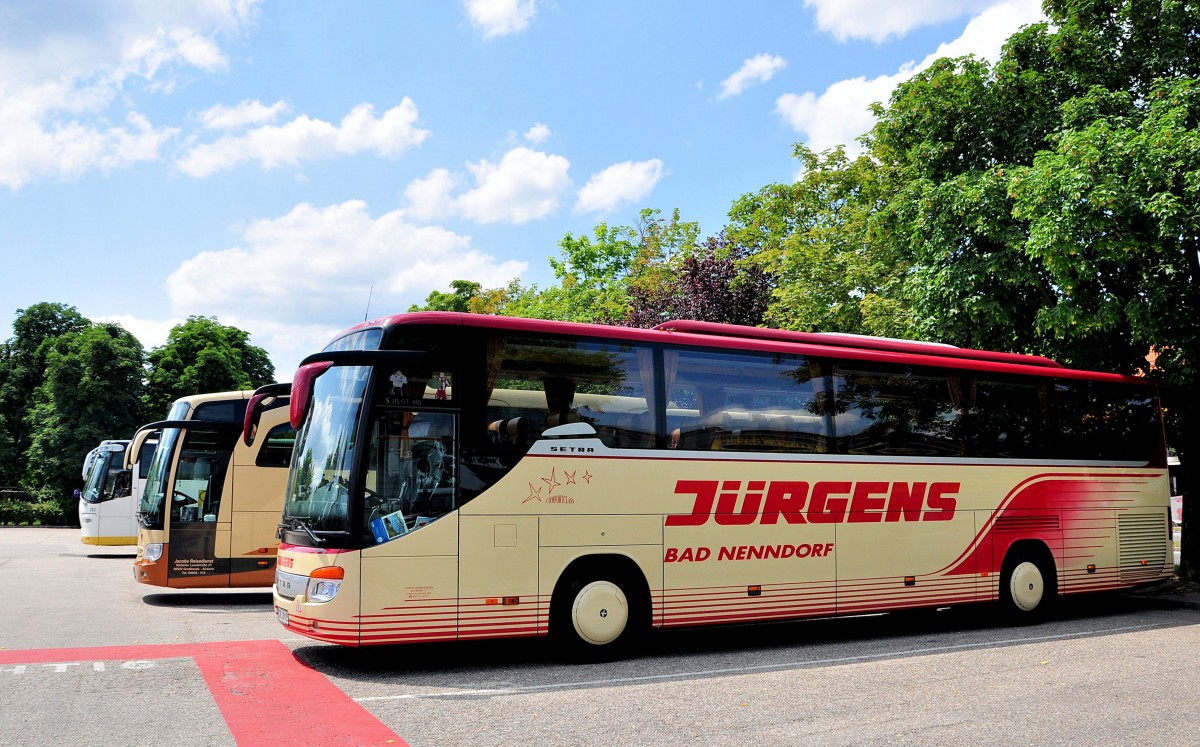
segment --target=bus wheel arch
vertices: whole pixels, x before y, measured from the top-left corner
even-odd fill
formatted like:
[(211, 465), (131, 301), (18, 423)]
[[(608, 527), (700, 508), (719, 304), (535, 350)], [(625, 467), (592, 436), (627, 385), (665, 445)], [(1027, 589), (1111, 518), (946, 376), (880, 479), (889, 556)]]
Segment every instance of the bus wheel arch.
[(556, 646), (571, 658), (577, 660), (595, 660), (613, 658), (629, 653), (641, 642), (649, 631), (651, 622), (651, 600), (649, 587), (644, 574), (636, 562), (627, 556), (618, 554), (582, 556), (569, 564), (558, 578), (551, 600), (549, 623), (549, 633)]
[(1053, 554), (1045, 543), (1038, 540), (1021, 540), (1010, 546), (1003, 561), (1000, 578), (999, 599), (1004, 612), (1009, 619), (1016, 622), (1037, 622), (1044, 618), (1056, 601), (1058, 594), (1058, 580), (1057, 567)]

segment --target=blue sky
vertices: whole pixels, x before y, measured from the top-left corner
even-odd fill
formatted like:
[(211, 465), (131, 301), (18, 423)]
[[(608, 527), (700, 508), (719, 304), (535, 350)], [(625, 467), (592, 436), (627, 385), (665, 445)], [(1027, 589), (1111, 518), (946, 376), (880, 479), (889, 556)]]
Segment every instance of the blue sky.
[(168, 330), (191, 315), (212, 316), (250, 332), (252, 342), (269, 350), (281, 381), (339, 330), (370, 317), (399, 312), (461, 277), (495, 288), (514, 278), (543, 286), (554, 281), (547, 262), (565, 233), (589, 233), (599, 222), (631, 226), (643, 207), (699, 222), (704, 236), (719, 232), (736, 197), (797, 176), (791, 145), (802, 141), (819, 150), (848, 143), (871, 126), (867, 106), (937, 57), (970, 53), (995, 60), (1006, 36), (1042, 17), (1036, 0), (803, 0), (673, 1), (493, 0), (390, 2), (79, 0), (0, 0), (0, 339), (8, 339), (17, 310), (45, 300), (70, 304), (91, 320), (120, 322), (150, 348), (163, 344)]

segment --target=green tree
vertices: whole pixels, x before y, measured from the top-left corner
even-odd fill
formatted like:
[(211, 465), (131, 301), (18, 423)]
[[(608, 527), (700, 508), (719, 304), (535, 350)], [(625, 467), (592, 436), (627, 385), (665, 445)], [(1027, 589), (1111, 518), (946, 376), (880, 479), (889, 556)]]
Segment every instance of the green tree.
[(24, 488), (41, 500), (59, 502), (65, 520), (73, 520), (75, 503), (72, 490), (79, 486), (79, 470), (86, 453), (105, 438), (129, 437), (143, 420), (140, 401), (144, 372), (144, 351), (137, 339), (116, 324), (99, 324), (60, 336), (58, 344), (46, 353), (44, 378), (36, 390), (27, 420), (32, 436), (26, 455), (28, 465)]
[(249, 333), (234, 327), (220, 324), (215, 318), (194, 316), (171, 330), (166, 343), (148, 354), (150, 367), (145, 404), (152, 416), (165, 415), (174, 400), (187, 395), (256, 388), (274, 381), (274, 369), (265, 350), (249, 343)]
[(407, 310), (411, 311), (438, 311), (467, 312), (471, 311), (471, 304), (479, 295), (482, 291), (482, 286), (478, 282), (463, 280), (455, 280), (450, 283), (452, 289), (450, 293), (433, 291), (427, 296), (424, 306), (414, 304)]
[(26, 456), (33, 435), (27, 422), (36, 389), (42, 384), (48, 353), (60, 346), (63, 337), (87, 328), (89, 322), (74, 307), (59, 303), (43, 302), (18, 311), (13, 326), (14, 336), (0, 347), (0, 486), (15, 486), (24, 479)]
[(774, 280), (760, 265), (746, 261), (749, 252), (746, 248), (722, 235), (710, 238), (694, 249), (680, 252), (650, 268), (629, 288), (630, 307), (625, 322), (631, 326), (649, 328), (674, 318), (754, 326), (760, 325), (769, 306)]
[(652, 286), (671, 282), (670, 259), (680, 253), (694, 250), (699, 230), (698, 223), (681, 221), (677, 209), (668, 220), (657, 209), (643, 209), (635, 226), (611, 226), (603, 222), (594, 228), (592, 236), (566, 234), (558, 245), (560, 256), (547, 258), (558, 283), (540, 290), (535, 284), (524, 288), (515, 280), (505, 288), (486, 291), (478, 295), (470, 310), (518, 317), (550, 319), (589, 323), (626, 323), (630, 307), (630, 288), (637, 286)]
[[(1053, 23), (1030, 26), (1009, 39), (995, 67), (975, 59), (941, 60), (896, 88), (887, 106), (876, 107), (877, 123), (865, 142), (889, 186), (887, 205), (876, 214), (883, 236), (912, 267), (907, 283), (917, 332), (926, 338), (972, 346), (1048, 354), (1070, 365), (1134, 373), (1148, 367), (1144, 359), (1152, 347), (1160, 354), (1154, 374), (1166, 382), (1169, 437), (1184, 466), (1185, 543), (1189, 526), (1200, 526), (1200, 495), (1192, 495), (1194, 463), (1200, 456), (1194, 435), (1196, 328), (1197, 236), (1196, 80), (1200, 77), (1200, 6), (1186, 0), (1050, 0), (1043, 6)], [(1193, 573), (1199, 558), (1190, 542), (1183, 547), (1184, 573)]]
[(1196, 325), (1200, 307), (1200, 78), (1163, 78), (1153, 85), (1144, 99), (1136, 99), (1131, 91), (1112, 91), (1097, 87), (1064, 106), (1064, 129), (1054, 149), (1037, 155), (1032, 166), (1015, 171), (1010, 183), (1017, 215), (1031, 221), (1027, 253), (1048, 268), (1058, 292), (1055, 302), (1039, 308), (1038, 325), (1059, 335), (1106, 341), (1075, 361), (1130, 371), (1144, 365), (1148, 349), (1158, 353), (1153, 374), (1163, 382), (1169, 441), (1180, 456), (1184, 489), (1184, 570), (1195, 577), (1200, 566), (1187, 529), (1200, 526), (1200, 492), (1194, 491), (1200, 457), (1197, 400), (1200, 395), (1200, 325)]
[(996, 68), (972, 57), (940, 60), (896, 88), (887, 107), (876, 107), (877, 123), (867, 139), (870, 155), (878, 161), (888, 198), (875, 214), (879, 233), (911, 269), (905, 281), (914, 337), (973, 347), (1045, 353), (1048, 335), (1034, 323), (1037, 308), (1053, 299), (1053, 286), (1045, 268), (1022, 252), (1029, 228), (1014, 215), (1006, 183), (1014, 166), (1031, 162), (1033, 155), (1046, 145), (1063, 91), (1045, 39), (1044, 25), (1023, 31), (1010, 40)]
[(773, 184), (736, 200), (731, 209), (728, 233), (734, 241), (753, 250), (741, 263), (748, 268), (757, 266), (775, 279), (774, 295), (764, 320), (772, 326), (787, 329), (902, 336), (908, 333), (910, 324), (904, 295), (908, 264), (896, 253), (892, 244), (881, 239), (876, 215), (884, 203), (878, 165), (867, 155), (850, 160), (842, 147), (818, 155), (803, 145), (795, 146), (794, 156), (802, 162), (803, 176), (792, 184)]

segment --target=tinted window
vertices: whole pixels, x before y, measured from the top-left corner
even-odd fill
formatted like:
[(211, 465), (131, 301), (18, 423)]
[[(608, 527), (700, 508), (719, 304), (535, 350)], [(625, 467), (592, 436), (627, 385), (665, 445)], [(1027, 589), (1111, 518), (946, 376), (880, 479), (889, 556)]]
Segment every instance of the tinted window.
[(1057, 382), (1055, 389), (1055, 416), (1056, 426), (1055, 457), (1062, 459), (1092, 460), (1151, 461), (1162, 438), (1155, 397), (1151, 389), (1116, 388), (1092, 382), (1071, 382)]
[(966, 392), (968, 405), (968, 452), (973, 456), (988, 458), (1049, 458), (1048, 390), (1051, 385), (1049, 381), (1036, 382), (994, 379), (976, 379), (969, 384)]
[(236, 400), (215, 401), (198, 404), (195, 408), (192, 419), (210, 422), (233, 423), (239, 424), (243, 422), (248, 400), (240, 398)]
[(289, 422), (274, 427), (266, 434), (266, 438), (262, 443), (256, 456), (256, 466), (263, 467), (288, 467), (290, 464), (296, 433)]
[(963, 454), (961, 431), (962, 419), (961, 383), (957, 372), (942, 373), (895, 367), (880, 367), (849, 363), (833, 364), (830, 380), (832, 396), (830, 450), (836, 453), (881, 455), (955, 456)]
[(691, 450), (772, 451), (779, 452), (813, 452), (825, 450), (829, 423), (820, 401), (821, 384), (819, 367), (801, 356), (688, 350), (667, 350), (664, 354), (667, 393), (667, 419), (671, 448)]
[(143, 442), (138, 458), (137, 467), (139, 479), (147, 479), (154, 452), (158, 442), (156, 438), (148, 438)]
[(228, 464), (237, 435), (231, 431), (190, 430), (184, 431), (184, 438), (172, 487), (170, 502), (172, 519), (176, 521), (203, 521), (206, 516), (216, 517), (219, 512), (223, 486)]
[(656, 445), (656, 430), (652, 404), (654, 356), (652, 349), (612, 342), (592, 342), (573, 338), (553, 339), (509, 338), (490, 342), (487, 417), (490, 439), (498, 445), (527, 446), (547, 428), (577, 422), (590, 423), (606, 445), (616, 448), (650, 448)]
[(378, 327), (355, 332), (335, 340), (325, 347), (324, 351), (356, 351), (375, 350), (379, 348), (379, 344), (382, 338), (382, 330)]

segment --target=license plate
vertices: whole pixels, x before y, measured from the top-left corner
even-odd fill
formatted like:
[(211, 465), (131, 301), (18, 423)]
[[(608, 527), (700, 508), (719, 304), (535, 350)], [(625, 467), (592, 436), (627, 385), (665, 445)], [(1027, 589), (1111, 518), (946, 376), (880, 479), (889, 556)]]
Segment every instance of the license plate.
[(277, 607), (276, 610), (278, 620), (282, 625), (287, 626), (289, 623), (289, 615), (288, 611), (282, 608)]

